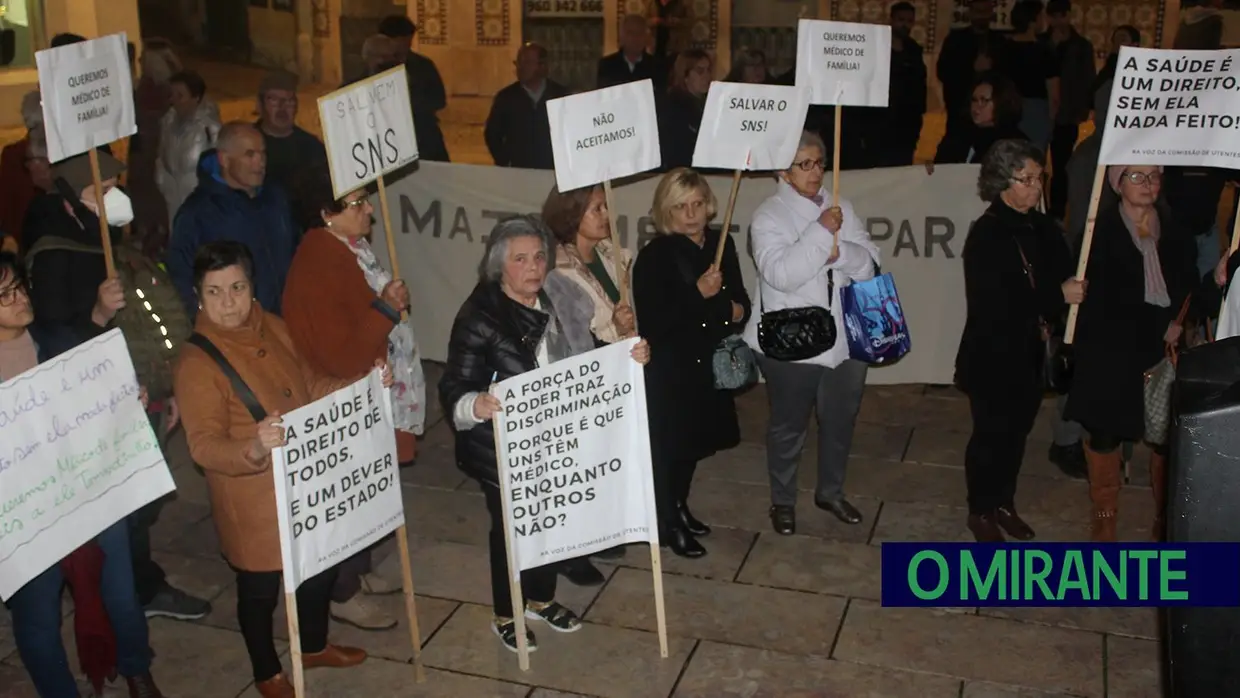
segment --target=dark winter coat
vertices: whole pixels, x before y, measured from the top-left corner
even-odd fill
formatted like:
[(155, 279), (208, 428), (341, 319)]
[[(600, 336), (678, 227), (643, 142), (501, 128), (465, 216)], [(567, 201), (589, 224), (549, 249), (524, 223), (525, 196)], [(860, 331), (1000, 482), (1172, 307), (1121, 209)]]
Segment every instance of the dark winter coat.
[(951, 164), (980, 163), (995, 142), (1006, 139), (1027, 140), (1027, 136), (1015, 125), (998, 125), (991, 127), (978, 127), (966, 119), (966, 123), (962, 123), (945, 134), (937, 149), (934, 162), (938, 164)]
[(1086, 299), (1080, 310), (1074, 344), (1076, 363), (1072, 388), (1066, 408), (1066, 419), (1080, 423), (1090, 433), (1128, 440), (1140, 440), (1144, 434), (1144, 373), (1165, 357), (1164, 334), (1188, 296), (1197, 288), (1195, 239), (1176, 224), (1165, 211), (1160, 211), (1159, 258), (1171, 303), (1166, 309), (1145, 303), (1143, 259), (1123, 221), (1117, 203), (1112, 203), (1099, 213), (1095, 226), (1087, 271), (1089, 283)]
[(231, 187), (221, 178), (216, 150), (204, 153), (199, 164), (199, 185), (186, 200), (176, 215), (166, 260), (168, 272), (192, 320), (196, 316), (198, 303), (193, 285), (193, 263), (196, 252), (203, 244), (223, 240), (235, 241), (247, 245), (254, 259), (253, 284), (256, 298), (265, 311), (279, 315), (284, 284), (301, 231), (295, 223), (286, 194), (279, 185), (263, 186), (254, 197)]
[(673, 89), (665, 93), (657, 102), (658, 127), (662, 162), (660, 171), (668, 171), (677, 167), (691, 167), (699, 130), (702, 122), (705, 104), (704, 98), (698, 98), (683, 90)]
[[(1057, 323), (1066, 308), (1060, 285), (1072, 274), (1072, 264), (1064, 234), (1052, 218), (1036, 211), (1019, 213), (997, 199), (974, 224), (966, 240), (963, 255), (966, 296), (966, 322), (956, 360), (956, 383), (965, 393), (994, 395), (1034, 393), (1041, 379), (1044, 344), (1041, 339), (1039, 319)], [(1033, 271), (1034, 285), (1030, 284), (1021, 257), (1022, 249)]]
[(495, 97), (484, 127), (484, 139), (496, 166), (554, 170), (554, 160), (552, 140), (547, 111), (547, 102), (569, 95), (568, 89), (553, 81), (547, 80), (542, 94), (536, 103), (520, 82), (515, 82), (500, 90)]
[[(655, 460), (697, 460), (739, 444), (739, 427), (732, 393), (714, 388), (712, 356), (721, 339), (741, 332), (750, 316), (751, 303), (744, 286), (734, 240), (729, 236), (722, 264), (723, 288), (712, 298), (704, 299), (695, 284), (713, 262), (720, 232), (708, 228), (701, 248), (685, 235), (671, 234), (658, 236), (639, 252), (634, 267), (632, 293), (639, 331), (651, 347), (651, 359), (645, 370), (651, 442)], [(732, 323), (732, 301), (741, 305), (745, 312), (740, 322)]]

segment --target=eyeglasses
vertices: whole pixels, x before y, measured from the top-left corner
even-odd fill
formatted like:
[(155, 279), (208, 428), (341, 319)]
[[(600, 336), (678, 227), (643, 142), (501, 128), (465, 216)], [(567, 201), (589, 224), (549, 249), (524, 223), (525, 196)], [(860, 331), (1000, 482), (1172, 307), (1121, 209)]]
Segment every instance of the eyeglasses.
[(345, 201), (341, 202), (344, 209), (362, 208), (369, 200), (364, 197), (353, 200)]
[(1038, 175), (1028, 175), (1021, 177), (1013, 176), (1012, 181), (1028, 187), (1036, 187), (1041, 188), (1043, 185), (1042, 177), (1039, 173)]
[(808, 160), (808, 159), (797, 162), (793, 162), (793, 166), (807, 172), (815, 169), (824, 170), (824, 172), (826, 163), (824, 159)]
[(10, 307), (16, 303), (19, 294), (23, 297), (28, 297), (28, 291), (24, 283), (16, 283), (0, 291), (0, 307)]
[(1162, 174), (1157, 172), (1152, 173), (1134, 172), (1129, 172), (1122, 175), (1132, 184), (1138, 186), (1142, 186), (1147, 184), (1152, 185), (1159, 185), (1162, 181)]

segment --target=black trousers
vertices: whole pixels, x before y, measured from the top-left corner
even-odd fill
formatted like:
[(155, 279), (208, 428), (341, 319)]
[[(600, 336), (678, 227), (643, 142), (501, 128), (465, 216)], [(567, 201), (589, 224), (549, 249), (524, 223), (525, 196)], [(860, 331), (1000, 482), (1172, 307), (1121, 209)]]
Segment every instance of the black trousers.
[[(166, 572), (152, 559), (150, 530), (157, 520), (164, 504), (175, 496), (171, 494), (147, 504), (129, 515), (127, 519), (134, 580), (140, 604), (145, 606), (151, 603), (157, 593), (166, 586)], [(162, 418), (158, 412), (148, 413), (152, 426), (160, 440), (161, 446), (165, 444), (167, 438), (162, 435)]]
[[(282, 575), (281, 571), (265, 572), (244, 571), (235, 569), (237, 584), (237, 618), (251, 662), (255, 682), (265, 681), (283, 672), (275, 646), (273, 624), (275, 611), (281, 595)], [(297, 610), (302, 654), (311, 654), (323, 651), (327, 645), (330, 595), (337, 576), (337, 568), (333, 567), (303, 582), (296, 592)]]
[(965, 463), (968, 505), (971, 514), (987, 514), (1000, 507), (1013, 507), (1018, 479), (1028, 435), (1033, 427), (1042, 399), (1042, 392), (1038, 386), (1032, 385), (1017, 390), (988, 392), (975, 391), (969, 395), (973, 430), (966, 448)]
[(660, 456), (656, 451), (652, 459), (656, 506), (659, 520), (663, 524), (676, 520), (678, 503), (687, 501), (690, 493), (693, 478), (699, 461), (682, 458)]
[(1079, 124), (1055, 124), (1049, 148), (1051, 161), (1050, 206), (1049, 213), (1054, 217), (1063, 219), (1066, 213), (1068, 196), (1068, 185), (1067, 164), (1075, 147), (1079, 134)]
[[(488, 538), (494, 615), (503, 618), (512, 618), (514, 613), (509, 584), (509, 570), (505, 538), (501, 493), (497, 486), (479, 480), (491, 519), (491, 527)], [(546, 603), (555, 599), (559, 563), (522, 571), (520, 576), (523, 599), (528, 602)]]

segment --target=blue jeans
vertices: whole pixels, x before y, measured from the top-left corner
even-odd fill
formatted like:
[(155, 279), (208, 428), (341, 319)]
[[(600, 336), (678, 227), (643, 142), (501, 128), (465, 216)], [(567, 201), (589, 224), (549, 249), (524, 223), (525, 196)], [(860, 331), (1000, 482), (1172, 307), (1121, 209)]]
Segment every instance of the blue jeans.
[[(77, 698), (80, 694), (67, 657), (60, 630), (62, 618), (61, 593), (65, 581), (58, 562), (19, 589), (7, 603), (11, 612), (14, 638), (22, 661), (41, 698)], [(138, 677), (150, 672), (151, 658), (147, 621), (135, 591), (126, 520), (122, 519), (95, 538), (104, 555), (101, 584), (102, 599), (117, 642), (117, 671), (123, 677)]]

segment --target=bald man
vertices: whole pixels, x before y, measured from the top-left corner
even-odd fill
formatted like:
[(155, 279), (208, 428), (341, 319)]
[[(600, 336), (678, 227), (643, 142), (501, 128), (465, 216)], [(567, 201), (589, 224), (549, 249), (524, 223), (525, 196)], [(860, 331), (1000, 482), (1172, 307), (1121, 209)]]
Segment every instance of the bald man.
[(199, 247), (210, 242), (228, 240), (246, 244), (254, 257), (254, 295), (265, 311), (279, 314), (282, 290), (299, 236), (287, 196), (280, 186), (266, 186), (267, 156), (263, 134), (253, 124), (232, 121), (220, 130), (216, 149), (204, 153), (199, 162), (199, 184), (177, 212), (167, 257), (167, 268), (191, 318), (197, 315), (198, 303), (193, 287), (193, 259)]
[(554, 163), (550, 130), (547, 113), (547, 102), (570, 94), (565, 86), (548, 79), (549, 65), (547, 48), (533, 42), (525, 44), (519, 49), (514, 63), (517, 81), (499, 91), (495, 97), (484, 128), (484, 138), (496, 166), (538, 169), (554, 169)]
[(647, 19), (640, 15), (633, 14), (625, 17), (621, 24), (619, 38), (621, 50), (599, 59), (597, 71), (597, 87), (602, 88), (651, 78), (656, 94), (665, 88), (669, 66), (647, 50), (651, 42), (651, 35)]

